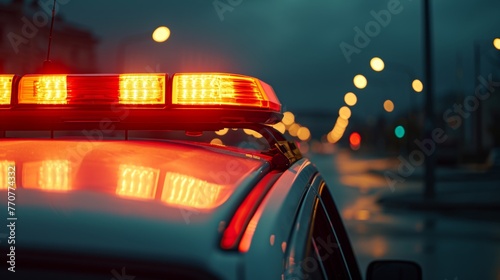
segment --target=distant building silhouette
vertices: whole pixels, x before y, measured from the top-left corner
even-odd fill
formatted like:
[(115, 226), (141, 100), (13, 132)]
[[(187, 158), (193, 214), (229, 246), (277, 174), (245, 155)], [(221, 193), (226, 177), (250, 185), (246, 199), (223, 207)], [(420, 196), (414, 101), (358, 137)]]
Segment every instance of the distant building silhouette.
[[(43, 63), (46, 58), (51, 20), (51, 13), (52, 1), (34, 1), (13, 0), (8, 4), (0, 4), (0, 73), (26, 74), (40, 72)], [(70, 73), (97, 73), (96, 48), (98, 41), (95, 35), (89, 31), (63, 19), (59, 11), (55, 18), (51, 51), (50, 57), (52, 70)], [(58, 4), (60, 10), (64, 10), (63, 4)]]

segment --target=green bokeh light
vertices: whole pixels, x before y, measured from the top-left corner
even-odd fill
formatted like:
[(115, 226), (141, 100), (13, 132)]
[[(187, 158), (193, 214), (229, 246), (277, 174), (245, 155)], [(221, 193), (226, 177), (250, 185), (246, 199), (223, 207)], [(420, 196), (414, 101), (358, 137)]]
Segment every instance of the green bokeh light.
[(403, 126), (400, 125), (395, 128), (394, 132), (397, 138), (403, 138), (405, 134), (405, 130)]

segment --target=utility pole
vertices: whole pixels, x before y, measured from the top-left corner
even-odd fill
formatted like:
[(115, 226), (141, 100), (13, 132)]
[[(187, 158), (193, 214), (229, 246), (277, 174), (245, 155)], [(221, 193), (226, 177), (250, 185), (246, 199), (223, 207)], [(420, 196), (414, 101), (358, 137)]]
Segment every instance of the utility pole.
[[(432, 17), (430, 4), (430, 0), (424, 0), (423, 14), (424, 18), (424, 49), (425, 77), (424, 88), (426, 88), (425, 95), (425, 109), (424, 132), (424, 139), (432, 139), (432, 131), (435, 125), (433, 93), (433, 68), (432, 45), (432, 38), (431, 17)], [(435, 144), (435, 148), (433, 152), (425, 157), (424, 198), (431, 199), (435, 197), (435, 175), (437, 144)]]
[[(479, 163), (482, 159), (482, 141), (483, 143), (482, 134), (482, 105), (480, 101), (477, 110), (475, 114), (475, 127), (474, 132), (475, 130), (476, 158), (476, 162)], [(474, 42), (474, 71), (475, 77), (474, 75), (475, 80), (474, 84), (476, 89), (480, 88), (480, 82), (479, 77), (481, 74), (481, 48), (479, 42)]]

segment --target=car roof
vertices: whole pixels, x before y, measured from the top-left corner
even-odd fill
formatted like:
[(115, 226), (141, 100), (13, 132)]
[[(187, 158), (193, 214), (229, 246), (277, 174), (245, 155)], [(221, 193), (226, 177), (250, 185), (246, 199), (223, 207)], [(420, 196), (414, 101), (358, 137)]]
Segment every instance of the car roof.
[[(205, 255), (219, 247), (221, 233), (242, 201), (248, 193), (271, 168), (266, 156), (240, 152), (219, 147), (183, 142), (157, 141), (103, 141), (43, 139), (5, 139), (0, 142), (0, 164), (16, 164), (18, 186), (16, 203), (23, 206), (17, 208), (17, 215), (24, 218), (19, 225), (17, 238), (21, 247), (56, 250), (60, 249), (83, 252), (106, 252), (117, 256), (126, 249), (127, 253), (138, 257), (144, 255), (154, 258), (182, 260), (189, 259), (194, 264), (203, 260)], [(156, 182), (157, 188), (152, 191), (147, 189), (148, 182)], [(211, 193), (201, 193), (201, 189), (210, 189)]]

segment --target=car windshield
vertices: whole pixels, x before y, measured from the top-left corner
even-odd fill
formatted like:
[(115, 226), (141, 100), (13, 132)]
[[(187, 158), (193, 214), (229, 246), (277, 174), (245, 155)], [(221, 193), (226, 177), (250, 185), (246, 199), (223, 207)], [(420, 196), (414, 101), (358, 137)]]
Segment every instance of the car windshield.
[[(17, 187), (48, 192), (64, 193), (76, 191), (91, 191), (109, 194), (128, 199), (157, 200), (172, 206), (209, 210), (217, 207), (226, 201), (245, 178), (251, 176), (265, 161), (252, 156), (248, 157), (225, 154), (212, 150), (177, 143), (153, 141), (110, 141), (94, 142), (83, 140), (32, 140), (26, 141), (8, 140), (0, 142), (0, 165), (4, 171), (9, 166), (14, 166), (24, 175), (16, 182)], [(0, 177), (0, 181), (5, 182), (6, 178)]]

